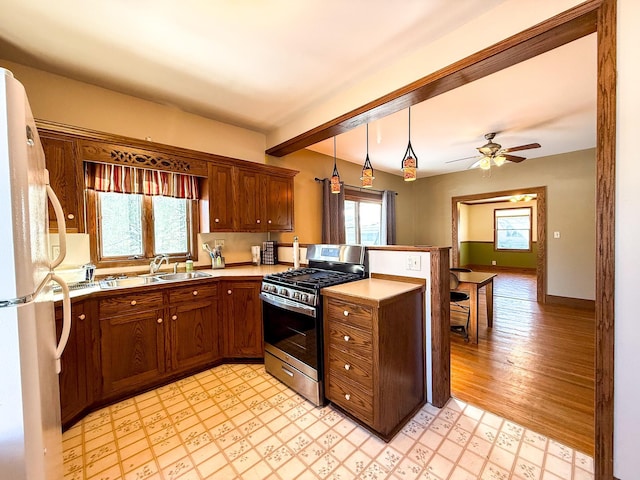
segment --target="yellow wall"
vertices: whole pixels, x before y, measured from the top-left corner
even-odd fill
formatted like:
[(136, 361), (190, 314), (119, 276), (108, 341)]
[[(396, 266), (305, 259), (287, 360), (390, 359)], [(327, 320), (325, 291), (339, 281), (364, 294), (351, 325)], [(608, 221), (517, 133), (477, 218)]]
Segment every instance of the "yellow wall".
[(35, 118), (141, 139), (151, 137), (152, 141), (260, 163), (264, 163), (265, 135), (184, 112), (172, 106), (163, 105), (63, 77), (0, 59), (0, 67), (9, 69), (24, 86)]
[(460, 210), (460, 223), (464, 223), (467, 227), (464, 232), (459, 230), (459, 241), (473, 241), (494, 242), (494, 209), (514, 208), (531, 207), (532, 223), (532, 241), (537, 241), (537, 209), (536, 201), (523, 202), (502, 202), (465, 205), (466, 208)]

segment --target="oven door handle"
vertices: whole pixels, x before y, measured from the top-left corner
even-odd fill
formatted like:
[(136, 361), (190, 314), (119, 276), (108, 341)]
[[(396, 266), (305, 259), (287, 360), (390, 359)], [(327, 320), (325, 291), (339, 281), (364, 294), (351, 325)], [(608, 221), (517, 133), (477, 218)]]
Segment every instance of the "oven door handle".
[(265, 302), (276, 307), (286, 310), (292, 311), (311, 317), (316, 318), (316, 308), (293, 302), (289, 300), (274, 296), (268, 293), (262, 292), (259, 297)]

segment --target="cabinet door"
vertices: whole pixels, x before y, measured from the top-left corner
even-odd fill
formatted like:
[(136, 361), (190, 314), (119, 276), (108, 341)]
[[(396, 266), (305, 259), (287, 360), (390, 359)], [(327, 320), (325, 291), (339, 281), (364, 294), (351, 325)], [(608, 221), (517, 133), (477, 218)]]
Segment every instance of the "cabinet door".
[(261, 301), (259, 297), (261, 281), (236, 281), (234, 282), (225, 282), (223, 286), (225, 338), (225, 347), (224, 352), (226, 357), (264, 357), (263, 340), (263, 331)]
[[(45, 156), (46, 164), (50, 177), (50, 184), (61, 203), (65, 215), (66, 227), (67, 232), (84, 232), (84, 209), (82, 193), (83, 189), (78, 183), (78, 177), (77, 169), (81, 168), (76, 161), (75, 146), (75, 140), (62, 136), (50, 136), (46, 132), (40, 136)], [(58, 231), (58, 225), (53, 208), (49, 202), (49, 225), (51, 231)]]
[(293, 179), (284, 177), (268, 176), (266, 182), (267, 228), (270, 231), (293, 231)]
[[(71, 316), (72, 326), (68, 342), (61, 358), (61, 372), (58, 378), (59, 380), (61, 411), (61, 418), (63, 425), (69, 422), (85, 408), (88, 402), (87, 369), (87, 335), (90, 329), (85, 325), (89, 321), (84, 309), (84, 302), (73, 303)], [(55, 308), (56, 332), (59, 341), (62, 330), (62, 306)]]
[(106, 318), (100, 318), (101, 352), (101, 357), (103, 380), (103, 396), (108, 396), (112, 393), (130, 390), (140, 391), (146, 386), (157, 382), (165, 373), (165, 350), (163, 310), (153, 310), (116, 317)]
[(209, 165), (209, 193), (210, 201), (209, 205), (210, 219), (210, 231), (233, 231), (235, 214), (233, 184), (233, 167), (222, 165)]
[(265, 219), (266, 215), (265, 211), (266, 207), (265, 202), (265, 187), (266, 177), (259, 173), (246, 170), (238, 169), (237, 174), (238, 193), (237, 212), (237, 229), (241, 231), (263, 231), (267, 229), (267, 225)]
[(217, 297), (210, 296), (195, 299), (191, 302), (186, 302), (171, 306), (170, 310), (171, 348), (171, 365), (172, 371), (179, 371), (191, 369), (200, 366), (205, 366), (219, 358), (217, 318)]

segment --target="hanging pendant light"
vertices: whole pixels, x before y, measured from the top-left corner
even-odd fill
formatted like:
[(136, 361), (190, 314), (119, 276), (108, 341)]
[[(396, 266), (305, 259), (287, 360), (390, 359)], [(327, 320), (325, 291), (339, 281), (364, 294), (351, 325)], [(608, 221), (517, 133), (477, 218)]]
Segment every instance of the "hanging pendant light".
[(412, 181), (416, 180), (417, 176), (417, 172), (418, 162), (417, 156), (413, 150), (411, 143), (411, 112), (409, 106), (409, 124), (408, 128), (409, 138), (408, 146), (403, 157), (401, 169), (403, 170), (404, 181)]
[(368, 145), (368, 122), (366, 128), (366, 158), (363, 167), (362, 171), (362, 175), (360, 178), (363, 188), (373, 188), (374, 172), (369, 158)]
[(334, 135), (334, 165), (331, 180), (331, 193), (338, 194), (340, 193), (341, 186), (340, 185), (340, 178), (339, 173), (337, 168), (336, 157), (336, 138)]

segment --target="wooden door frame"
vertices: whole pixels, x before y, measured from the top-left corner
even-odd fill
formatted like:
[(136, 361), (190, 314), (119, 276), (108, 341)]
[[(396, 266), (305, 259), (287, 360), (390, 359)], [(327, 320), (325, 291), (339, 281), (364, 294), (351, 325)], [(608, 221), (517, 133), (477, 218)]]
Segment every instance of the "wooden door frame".
[(545, 303), (546, 293), (546, 282), (547, 278), (546, 267), (546, 197), (546, 186), (540, 186), (538, 187), (525, 187), (518, 189), (483, 193), (452, 197), (452, 260), (453, 266), (460, 266), (459, 236), (460, 204), (467, 202), (489, 199), (497, 197), (506, 197), (529, 194), (536, 194), (536, 214), (537, 228), (536, 227), (537, 243), (536, 273), (537, 279), (537, 301), (541, 303)]
[[(597, 31), (597, 128), (596, 161), (596, 326), (595, 339), (596, 346), (595, 363), (595, 480), (609, 480), (613, 479), (614, 373), (615, 222), (616, 105), (616, 0), (588, 0), (576, 6), (433, 73), (312, 129), (266, 150), (266, 154), (281, 157), (406, 108), (593, 33)], [(450, 371), (450, 359), (442, 357), (434, 360), (433, 370), (448, 376)], [(441, 348), (448, 344), (448, 334), (432, 336), (432, 342)], [(440, 325), (431, 331), (448, 332), (447, 325)], [(433, 395), (447, 394), (444, 390)]]

